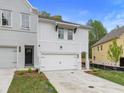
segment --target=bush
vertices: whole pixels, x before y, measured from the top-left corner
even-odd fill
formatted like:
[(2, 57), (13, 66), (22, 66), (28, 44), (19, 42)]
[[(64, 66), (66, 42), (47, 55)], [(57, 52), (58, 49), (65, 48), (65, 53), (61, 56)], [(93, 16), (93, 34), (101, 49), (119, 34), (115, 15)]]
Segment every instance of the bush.
[(28, 70), (28, 73), (32, 73), (32, 69), (30, 67)]

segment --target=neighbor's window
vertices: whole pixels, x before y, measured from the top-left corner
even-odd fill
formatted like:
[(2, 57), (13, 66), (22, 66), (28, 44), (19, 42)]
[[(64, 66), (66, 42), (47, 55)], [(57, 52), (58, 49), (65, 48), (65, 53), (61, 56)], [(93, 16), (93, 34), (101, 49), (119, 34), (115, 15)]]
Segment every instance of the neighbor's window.
[(68, 40), (73, 40), (73, 30), (68, 30)]
[(64, 39), (64, 29), (58, 29), (58, 39)]
[(99, 45), (97, 48), (98, 52), (99, 50)]
[(27, 29), (29, 29), (29, 14), (22, 14), (22, 28)]
[(11, 26), (11, 11), (5, 10), (3, 10), (1, 11), (2, 15), (2, 26)]
[(93, 48), (93, 49), (95, 53), (95, 48)]
[(103, 46), (101, 44), (101, 52), (103, 50)]

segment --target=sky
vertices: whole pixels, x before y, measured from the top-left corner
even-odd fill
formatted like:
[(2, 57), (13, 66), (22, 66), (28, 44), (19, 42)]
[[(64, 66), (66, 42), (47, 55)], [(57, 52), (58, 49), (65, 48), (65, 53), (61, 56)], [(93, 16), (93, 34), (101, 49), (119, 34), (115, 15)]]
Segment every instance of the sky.
[(100, 20), (107, 29), (109, 33), (112, 29), (114, 29), (117, 25), (121, 26), (124, 25), (124, 0), (29, 0), (30, 3), (40, 11), (46, 11), (52, 15), (60, 15), (62, 16), (64, 20), (77, 23), (83, 24), (85, 25), (89, 19)]

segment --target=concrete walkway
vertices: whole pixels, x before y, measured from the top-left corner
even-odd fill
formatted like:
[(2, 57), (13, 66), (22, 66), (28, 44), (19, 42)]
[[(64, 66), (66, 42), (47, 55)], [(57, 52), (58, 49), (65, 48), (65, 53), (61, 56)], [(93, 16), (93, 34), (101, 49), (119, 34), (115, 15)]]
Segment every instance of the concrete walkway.
[[(91, 75), (84, 73), (86, 72), (73, 70), (71, 71), (58, 71), (44, 72), (45, 74), (53, 85), (57, 90), (60, 93), (124, 93), (124, 86), (119, 85), (114, 83), (98, 77)], [(90, 87), (92, 88), (89, 88)]]
[(14, 75), (14, 71), (16, 70), (13, 69), (0, 69), (0, 93), (7, 93), (8, 89), (10, 85)]

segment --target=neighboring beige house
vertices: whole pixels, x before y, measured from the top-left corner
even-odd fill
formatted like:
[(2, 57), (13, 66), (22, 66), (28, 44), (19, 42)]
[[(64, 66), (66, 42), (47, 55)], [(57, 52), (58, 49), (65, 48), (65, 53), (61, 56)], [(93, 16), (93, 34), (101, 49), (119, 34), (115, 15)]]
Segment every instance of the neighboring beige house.
[(108, 58), (108, 51), (109, 47), (112, 43), (113, 39), (116, 39), (118, 45), (122, 45), (123, 47), (123, 51), (124, 49), (124, 27), (122, 27), (118, 29), (112, 31), (96, 43), (92, 46), (92, 59), (93, 63), (105, 65), (109, 66), (124, 66), (124, 53), (123, 55), (120, 59), (120, 60), (117, 65), (115, 65), (115, 62), (110, 61)]

